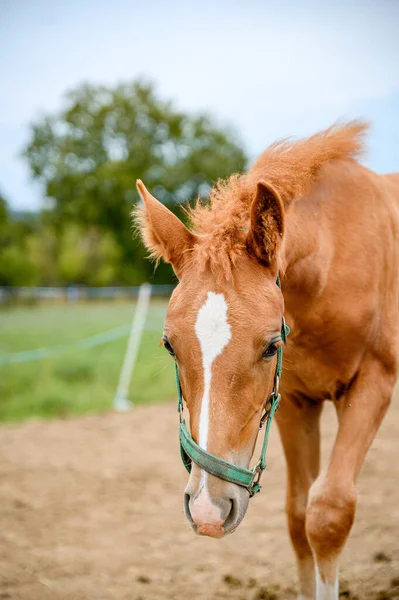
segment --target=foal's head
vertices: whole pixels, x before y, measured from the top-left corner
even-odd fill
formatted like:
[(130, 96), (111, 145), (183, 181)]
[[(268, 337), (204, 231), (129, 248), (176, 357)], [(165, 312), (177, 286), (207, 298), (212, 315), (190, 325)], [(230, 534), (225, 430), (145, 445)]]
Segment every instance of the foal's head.
[[(189, 412), (192, 437), (203, 449), (239, 466), (248, 467), (253, 453), (263, 407), (273, 388), (277, 348), (281, 343), (281, 322), (284, 309), (282, 295), (276, 283), (278, 268), (278, 254), (284, 231), (284, 209), (279, 195), (271, 185), (261, 182), (255, 187), (244, 227), (236, 227), (223, 242), (220, 228), (216, 227), (213, 233), (193, 233), (171, 212), (151, 195), (140, 181), (138, 188), (144, 203), (139, 215), (140, 228), (145, 242), (152, 254), (172, 264), (179, 281), (170, 301), (164, 327), (163, 341), (165, 348), (177, 363), (183, 395)], [(220, 537), (235, 530), (246, 512), (249, 496), (245, 488), (217, 478), (193, 464), (184, 496), (185, 513), (194, 530), (199, 534)]]

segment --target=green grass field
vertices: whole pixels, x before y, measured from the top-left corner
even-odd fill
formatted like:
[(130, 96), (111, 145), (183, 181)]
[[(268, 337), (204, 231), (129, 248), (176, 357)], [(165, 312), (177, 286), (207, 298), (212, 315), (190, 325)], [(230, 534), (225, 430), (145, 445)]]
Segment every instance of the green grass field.
[[(0, 365), (0, 421), (15, 421), (33, 417), (53, 417), (94, 412), (111, 409), (127, 344), (127, 335), (121, 338), (93, 348), (77, 349), (73, 347), (73, 342), (131, 322), (135, 305), (131, 302), (92, 302), (71, 304), (43, 304), (31, 307), (1, 308), (0, 313), (0, 360), (6, 354), (39, 348), (70, 344), (56, 356), (28, 362)], [(147, 326), (154, 330), (144, 332), (136, 365), (130, 387), (129, 398), (136, 404), (157, 402), (176, 397), (172, 360), (159, 344), (166, 307), (166, 301), (152, 300), (147, 319)]]

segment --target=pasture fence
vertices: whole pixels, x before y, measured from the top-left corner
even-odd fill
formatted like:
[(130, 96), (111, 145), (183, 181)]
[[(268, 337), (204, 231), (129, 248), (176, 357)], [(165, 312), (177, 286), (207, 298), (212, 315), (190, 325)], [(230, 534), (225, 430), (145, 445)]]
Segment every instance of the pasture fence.
[(133, 373), (137, 357), (142, 335), (146, 321), (151, 293), (151, 286), (147, 283), (143, 283), (139, 290), (137, 306), (133, 317), (129, 340), (124, 360), (114, 401), (114, 409), (118, 411), (126, 411), (131, 409), (131, 403), (127, 397), (130, 383)]
[(148, 320), (148, 313), (151, 297), (168, 297), (173, 289), (173, 285), (151, 285), (145, 282), (141, 286), (121, 287), (99, 287), (93, 288), (70, 286), (66, 288), (58, 287), (28, 287), (0, 288), (0, 302), (16, 300), (31, 300), (40, 301), (44, 300), (65, 301), (69, 303), (85, 300), (104, 299), (137, 299), (135, 306), (131, 323), (127, 323), (77, 340), (51, 346), (24, 350), (23, 351), (0, 354), (0, 367), (15, 363), (24, 363), (58, 356), (100, 346), (121, 338), (128, 337), (128, 341), (116, 391), (113, 402), (114, 409), (118, 411), (126, 411), (132, 409), (132, 403), (128, 398), (128, 391), (133, 374), (139, 350), (142, 337), (144, 331), (160, 330), (160, 323), (158, 319), (156, 323)]
[[(137, 298), (140, 292), (141, 286), (115, 286), (93, 287), (71, 285), (66, 287), (54, 286), (45, 286), (39, 287), (31, 286), (6, 286), (0, 287), (0, 303), (5, 303), (15, 301), (43, 301), (47, 300), (72, 302), (88, 300), (102, 299), (106, 300), (115, 299), (122, 299)], [(151, 296), (169, 297), (175, 286), (173, 285), (151, 285)]]

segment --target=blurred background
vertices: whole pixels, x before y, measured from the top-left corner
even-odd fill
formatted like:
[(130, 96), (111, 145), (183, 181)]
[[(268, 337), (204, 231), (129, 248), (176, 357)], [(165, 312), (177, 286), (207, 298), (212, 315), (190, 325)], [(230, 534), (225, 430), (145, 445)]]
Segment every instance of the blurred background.
[[(169, 294), (176, 282), (170, 267), (161, 264), (155, 271), (139, 240), (133, 236), (130, 213), (138, 199), (134, 181), (140, 177), (153, 194), (184, 220), (181, 206), (199, 196), (205, 200), (212, 183), (234, 172), (242, 172), (269, 143), (287, 136), (307, 136), (338, 121), (361, 117), (372, 122), (364, 164), (379, 172), (399, 170), (399, 3), (395, 0), (281, 1), (184, 1), (86, 0), (0, 0), (1, 93), (0, 98), (0, 421), (13, 422), (35, 417), (55, 418), (105, 411), (113, 406), (141, 283), (151, 283), (151, 299), (137, 330), (137, 359), (127, 393), (136, 406), (170, 400), (175, 396), (172, 364), (159, 344)], [(32, 444), (49, 435), (47, 428), (33, 435)], [(241, 586), (225, 582), (232, 598)], [(176, 597), (159, 591), (139, 597)], [(20, 597), (45, 597), (46, 584), (39, 593)], [(94, 590), (81, 597), (99, 597)], [(109, 597), (126, 597), (116, 590)]]
[[(133, 237), (130, 213), (138, 198), (134, 183), (139, 177), (158, 198), (184, 219), (180, 204), (206, 196), (212, 183), (236, 171), (242, 172), (269, 143), (286, 136), (306, 136), (341, 120), (362, 117), (372, 122), (365, 164), (380, 172), (394, 171), (399, 165), (399, 35), (399, 5), (395, 0), (334, 2), (266, 2), (250, 0), (244, 8), (240, 2), (167, 3), (156, 0), (144, 3), (129, 0), (69, 2), (2, 0), (0, 4), (0, 40), (2, 93), (0, 97), (0, 289), (2, 332), (0, 347), (0, 419), (22, 418), (33, 414), (45, 416), (107, 407), (116, 385), (129, 328), (111, 341), (74, 354), (73, 342), (129, 323), (134, 305), (123, 298), (136, 296), (138, 286), (146, 280), (154, 286), (175, 283), (171, 268), (163, 264), (155, 271), (138, 238)], [(158, 374), (168, 395), (173, 393), (162, 352), (156, 348), (157, 332), (146, 331), (140, 351), (135, 402), (160, 400), (153, 375)], [(161, 331), (165, 301), (152, 301), (147, 326)], [(54, 357), (11, 354), (69, 344)], [(153, 298), (170, 293), (170, 288), (153, 288)], [(88, 393), (95, 385), (100, 389), (95, 395)], [(73, 385), (73, 395), (64, 385)]]

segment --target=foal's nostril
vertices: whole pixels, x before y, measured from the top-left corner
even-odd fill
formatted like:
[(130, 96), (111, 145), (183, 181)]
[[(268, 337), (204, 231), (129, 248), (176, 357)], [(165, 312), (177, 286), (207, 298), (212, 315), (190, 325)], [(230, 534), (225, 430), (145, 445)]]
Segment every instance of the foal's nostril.
[(191, 515), (190, 506), (189, 507), (190, 501), (190, 494), (186, 493), (184, 495), (184, 511), (187, 519), (192, 526), (194, 526), (195, 525)]
[(234, 498), (230, 500), (230, 511), (226, 518), (224, 522), (224, 530), (228, 533), (229, 529), (233, 528), (237, 521), (238, 515), (238, 505), (237, 501)]

